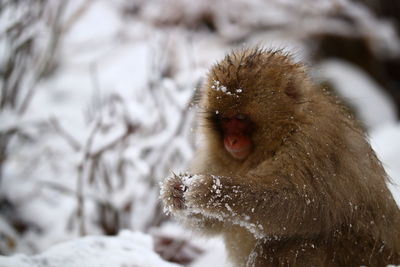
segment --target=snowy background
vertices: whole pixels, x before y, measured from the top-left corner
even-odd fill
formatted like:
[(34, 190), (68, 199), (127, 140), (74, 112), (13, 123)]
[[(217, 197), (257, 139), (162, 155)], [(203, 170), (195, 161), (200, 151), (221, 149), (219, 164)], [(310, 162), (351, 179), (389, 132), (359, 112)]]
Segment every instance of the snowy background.
[(206, 241), (178, 225), (163, 214), (158, 198), (160, 181), (172, 171), (184, 171), (194, 154), (196, 97), (208, 68), (232, 49), (259, 45), (269, 48), (283, 48), (293, 53), (296, 59), (309, 64), (315, 80), (327, 88), (341, 94), (364, 124), (373, 146), (393, 181), (389, 186), (400, 205), (400, 125), (398, 121), (400, 112), (400, 2), (390, 0), (380, 1), (320, 0), (211, 0), (194, 1), (188, 0), (30, 0), (28, 5), (25, 1), (0, 0), (0, 256), (0, 266), (178, 266), (174, 263), (195, 266), (228, 266), (221, 241), (217, 239)]

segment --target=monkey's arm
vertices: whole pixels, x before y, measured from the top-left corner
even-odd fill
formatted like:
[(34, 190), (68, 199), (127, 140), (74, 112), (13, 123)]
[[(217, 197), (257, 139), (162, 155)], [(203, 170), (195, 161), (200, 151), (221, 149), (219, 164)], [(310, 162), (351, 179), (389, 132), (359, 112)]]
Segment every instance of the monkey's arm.
[(310, 188), (299, 186), (290, 182), (287, 177), (257, 177), (253, 176), (233, 177), (218, 177), (210, 175), (203, 175), (194, 179), (190, 184), (184, 195), (187, 207), (187, 209), (195, 213), (200, 213), (207, 217), (215, 218), (221, 221), (228, 221), (234, 224), (238, 224), (245, 227), (254, 234), (262, 236), (273, 234), (278, 235), (283, 235), (296, 233), (301, 234), (311, 234), (307, 231), (319, 231), (321, 228), (321, 203), (316, 203), (316, 198)]
[[(262, 176), (256, 171), (243, 176), (229, 177), (221, 177), (210, 175), (197, 175), (187, 176), (182, 180), (185, 190), (182, 195), (184, 205), (180, 211), (187, 216), (199, 214), (207, 218), (226, 223), (238, 224), (246, 228), (257, 236), (296, 234), (312, 234), (320, 231), (330, 223), (329, 211), (324, 210), (324, 200), (310, 184), (299, 178), (300, 174), (296, 173), (292, 175), (284, 172), (287, 168), (273, 170), (270, 165), (269, 172), (264, 171)], [(172, 208), (171, 212), (176, 214), (177, 210)]]

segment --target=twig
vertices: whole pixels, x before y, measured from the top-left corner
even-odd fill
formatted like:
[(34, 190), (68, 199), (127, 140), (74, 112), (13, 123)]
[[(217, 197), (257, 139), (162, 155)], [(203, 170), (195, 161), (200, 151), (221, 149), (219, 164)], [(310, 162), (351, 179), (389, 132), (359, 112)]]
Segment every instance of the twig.
[[(76, 196), (77, 192), (71, 188), (68, 187), (60, 183), (55, 182), (51, 181), (41, 181), (40, 184), (43, 187), (47, 187), (69, 196), (74, 197)], [(99, 197), (95, 194), (86, 193), (85, 196), (86, 199), (88, 199), (101, 203), (106, 202), (105, 200)]]
[(78, 151), (82, 149), (82, 147), (80, 143), (60, 125), (57, 119), (53, 117), (53, 118), (50, 119), (50, 123), (54, 128), (67, 142), (75, 151)]
[(116, 139), (105, 145), (101, 148), (94, 152), (89, 155), (88, 156), (92, 158), (96, 158), (108, 150), (110, 150), (120, 143), (121, 142), (122, 142), (130, 135), (135, 131), (137, 127), (132, 125), (128, 125), (125, 132), (120, 136), (116, 138)]
[(100, 128), (101, 124), (101, 120), (97, 120), (95, 124), (92, 131), (89, 136), (86, 143), (84, 150), (84, 156), (81, 162), (78, 166), (78, 175), (76, 195), (78, 204), (77, 211), (77, 216), (80, 220), (79, 221), (79, 232), (81, 236), (86, 235), (85, 220), (85, 207), (84, 209), (85, 202), (83, 190), (84, 190), (84, 176), (85, 162), (87, 162), (89, 158), (89, 152), (93, 142), (94, 137), (97, 132)]
[(50, 43), (44, 53), (44, 57), (43, 58), (38, 65), (38, 70), (35, 78), (31, 85), (28, 89), (28, 91), (24, 98), (22, 99), (21, 104), (17, 111), (20, 115), (25, 113), (32, 99), (37, 85), (47, 71), (53, 59), (62, 35), (63, 31), (60, 23), (62, 12), (64, 12), (66, 5), (68, 1), (61, 1), (61, 3), (58, 7), (55, 15), (56, 21), (53, 22), (52, 34), (51, 38)]
[(64, 24), (63, 30), (65, 33), (69, 31), (72, 27), (85, 13), (90, 6), (95, 0), (86, 0), (66, 21), (65, 26)]

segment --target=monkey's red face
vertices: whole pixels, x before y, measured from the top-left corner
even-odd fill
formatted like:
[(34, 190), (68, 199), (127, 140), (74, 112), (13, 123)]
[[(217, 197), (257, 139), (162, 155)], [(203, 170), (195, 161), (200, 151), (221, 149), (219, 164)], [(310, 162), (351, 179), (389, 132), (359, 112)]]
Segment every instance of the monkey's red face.
[(221, 118), (221, 126), (223, 133), (223, 138), (224, 146), (228, 153), (233, 157), (237, 159), (245, 159), (250, 153), (252, 149), (253, 144), (250, 136), (252, 128), (251, 122), (246, 115), (242, 114), (237, 114), (235, 115)]

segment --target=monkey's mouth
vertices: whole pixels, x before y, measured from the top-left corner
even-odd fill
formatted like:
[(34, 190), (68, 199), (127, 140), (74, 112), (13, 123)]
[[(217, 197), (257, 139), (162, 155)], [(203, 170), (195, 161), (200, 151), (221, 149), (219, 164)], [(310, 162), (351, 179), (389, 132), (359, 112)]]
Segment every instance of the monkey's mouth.
[(243, 150), (235, 151), (228, 151), (232, 156), (233, 157), (237, 159), (240, 159), (241, 160), (246, 158), (250, 153), (250, 149), (241, 149)]
[(233, 158), (242, 160), (243, 159), (244, 159), (250, 154), (251, 150), (251, 145), (248, 145), (244, 147), (238, 148), (233, 148), (225, 144), (225, 148), (227, 151)]

